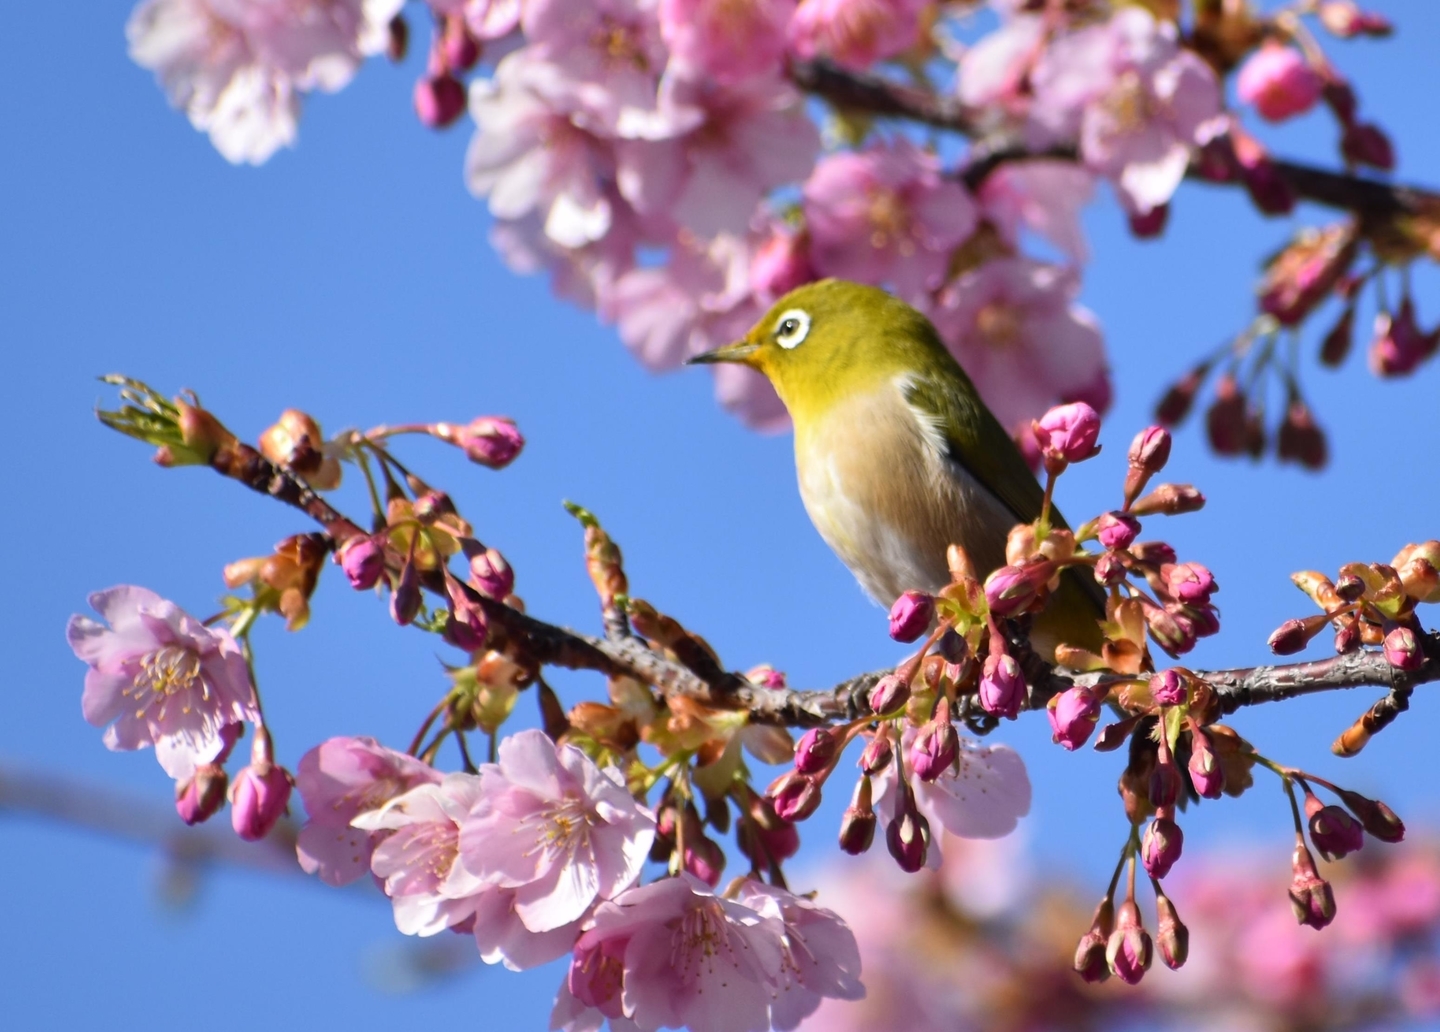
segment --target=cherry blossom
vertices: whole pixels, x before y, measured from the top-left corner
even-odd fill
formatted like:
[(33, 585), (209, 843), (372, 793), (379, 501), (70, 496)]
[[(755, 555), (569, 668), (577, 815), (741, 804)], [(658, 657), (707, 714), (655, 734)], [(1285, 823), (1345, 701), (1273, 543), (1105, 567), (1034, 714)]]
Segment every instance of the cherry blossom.
[(195, 128), (208, 133), (214, 146), (232, 163), (263, 164), (279, 147), (294, 145), (300, 111), (300, 95), (312, 89), (334, 92), (346, 86), (365, 56), (383, 50), (385, 26), (404, 4), (401, 0), (148, 0), (134, 10), (126, 28), (132, 59), (156, 73), (173, 105), (184, 110)]
[(1145, 214), (1167, 202), (1182, 179), (1193, 148), (1205, 142), (1222, 107), (1219, 86), (1212, 70), (1199, 56), (1178, 46), (1174, 24), (1160, 23), (1145, 9), (1127, 6), (1102, 25), (1087, 27), (1055, 40), (1037, 65), (1033, 78), (1036, 101), (1031, 113), (1034, 124), (1060, 142), (1077, 136), (1085, 164), (1113, 181), (1125, 205), (1136, 214)]
[(458, 862), (460, 826), (482, 796), (480, 777), (456, 772), (435, 783), (421, 784), (385, 803), (380, 809), (362, 812), (352, 819), (352, 826), (363, 831), (391, 833), (376, 844), (371, 857), (371, 869), (392, 901), (397, 929), (406, 934), (428, 936), (450, 927), (468, 926), (474, 919), (486, 883)]
[(1079, 286), (1075, 271), (1022, 258), (998, 258), (962, 275), (944, 289), (930, 314), (945, 341), (1002, 424), (1013, 431), (1028, 424), (1060, 400), (1086, 400), (1102, 411), (1108, 402), (1108, 382), (1102, 336), (1091, 313), (1072, 303)]
[(893, 286), (899, 295), (913, 302), (920, 300), (945, 272), (950, 252), (973, 233), (978, 217), (974, 203), (961, 185), (943, 177), (938, 159), (902, 137), (874, 144), (861, 151), (832, 153), (821, 160), (803, 188), (805, 220), (811, 236), (811, 257), (819, 274)]
[(1270, 121), (1281, 121), (1305, 112), (1319, 102), (1324, 86), (1324, 79), (1295, 48), (1274, 42), (1267, 42), (1251, 55), (1240, 69), (1236, 81), (1237, 94), (1241, 101), (1253, 105), (1262, 118)]
[(491, 79), (476, 79), (470, 89), (470, 112), (478, 127), (465, 157), (467, 182), (474, 195), (486, 198), (492, 215), (511, 221), (535, 213), (543, 222), (545, 235), (561, 246), (576, 248), (604, 238), (613, 225), (613, 206), (605, 185), (615, 177), (612, 147), (574, 124), (562, 104), (564, 82), (557, 66), (535, 60), (528, 48), (502, 58)]
[(361, 814), (376, 810), (397, 796), (423, 784), (438, 784), (443, 774), (409, 755), (390, 750), (369, 737), (334, 737), (309, 750), (301, 759), (296, 771), (296, 785), (306, 809), (307, 820), (298, 835), (296, 850), (301, 867), (308, 873), (317, 873), (325, 883), (338, 886), (350, 883), (369, 871), (374, 846), (386, 836), (386, 831), (369, 831), (351, 827), (352, 820)]
[(995, 31), (981, 38), (960, 57), (958, 72), (958, 95), (965, 104), (976, 109), (987, 109), (991, 118), (1008, 121), (1023, 118), (1031, 100), (1027, 80), (1044, 47), (1046, 36), (1045, 22), (1041, 17), (1023, 15), (1008, 19)]
[(919, 39), (920, 15), (926, 0), (802, 0), (790, 25), (790, 44), (795, 53), (806, 58), (824, 56), (847, 68), (861, 72), (877, 61), (896, 56), (913, 46)]
[(111, 750), (134, 750), (154, 745), (157, 759), (172, 778), (182, 780), (192, 777), (200, 766), (220, 759), (236, 738), (232, 724), (260, 722), (257, 700), (240, 646), (226, 629), (208, 627), (148, 589), (124, 585), (91, 594), (89, 604), (110, 626), (81, 615), (71, 616), (66, 637), (77, 657), (89, 664), (81, 707), (86, 720), (96, 726), (107, 726), (103, 741)]
[(775, 78), (755, 79), (727, 89), (667, 73), (661, 88), (662, 110), (681, 112), (673, 118), (677, 126), (697, 112), (703, 119), (693, 131), (662, 141), (623, 141), (617, 150), (619, 191), (643, 214), (668, 213), (684, 226), (703, 237), (745, 231), (761, 199), (778, 186), (803, 178), (812, 169), (820, 144), (819, 131), (803, 109), (798, 92)]
[(795, 0), (659, 0), (658, 15), (662, 36), (671, 51), (673, 66), (689, 77), (704, 77), (721, 84), (729, 84), (754, 76), (769, 77), (779, 65), (786, 46), (786, 31), (795, 8)]
[(572, 746), (557, 747), (543, 732), (527, 729), (502, 741), (498, 763), (481, 766), (479, 793), (459, 835), (460, 862), (468, 872), (485, 883), (514, 890), (514, 911), (527, 928), (536, 932), (550, 931), (580, 919), (598, 899), (609, 899), (636, 881), (654, 838), (654, 815), (634, 803), (617, 769), (600, 770), (584, 753)]
[[(961, 736), (958, 765), (948, 768), (932, 781), (909, 779), (917, 807), (938, 835), (940, 829), (959, 838), (1000, 838), (1014, 830), (1019, 820), (1030, 811), (1031, 787), (1023, 760), (1013, 749), (1003, 745), (985, 745)], [(893, 763), (875, 776), (875, 808), (882, 824), (894, 818), (899, 794)], [(926, 867), (939, 867), (941, 849), (931, 848), (926, 853)], [(916, 732), (912, 727), (905, 735), (906, 752)]]
[(1047, 159), (1006, 163), (985, 178), (977, 196), (983, 215), (1010, 247), (1019, 249), (1022, 228), (1046, 239), (1074, 263), (1083, 264), (1088, 258), (1088, 251), (1080, 221), (1081, 210), (1091, 201), (1094, 191), (1094, 177), (1089, 171), (1073, 163)]
[(780, 915), (766, 916), (741, 903), (713, 895), (700, 879), (683, 874), (630, 890), (599, 907), (576, 944), (566, 993), (562, 992), (551, 1026), (567, 1029), (598, 1028), (600, 1015), (617, 1024), (621, 1015), (643, 1032), (665, 1027), (687, 1028), (695, 1032), (760, 1032), (771, 1027), (769, 1009), (784, 958), (786, 928)]

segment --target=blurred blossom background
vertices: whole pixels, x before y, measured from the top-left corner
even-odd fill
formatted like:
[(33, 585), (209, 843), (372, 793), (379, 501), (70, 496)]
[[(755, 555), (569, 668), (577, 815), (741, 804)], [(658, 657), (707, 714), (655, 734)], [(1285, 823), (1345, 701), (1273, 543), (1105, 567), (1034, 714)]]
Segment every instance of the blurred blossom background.
[[(498, 475), (427, 439), (401, 445), (403, 459), (454, 495), (482, 538), (505, 551), (531, 613), (588, 631), (599, 624), (576, 525), (559, 504), (569, 498), (593, 509), (624, 548), (631, 585), (711, 641), (732, 669), (770, 662), (799, 687), (821, 687), (899, 659), (884, 620), (811, 528), (796, 492), (789, 435), (758, 435), (718, 408), (706, 371), (648, 374), (593, 315), (554, 298), (544, 277), (516, 277), (486, 242), (491, 218), (461, 181), (470, 122), (438, 135), (417, 123), (410, 98), (424, 46), (399, 67), (372, 60), (342, 94), (310, 96), (299, 144), (259, 168), (231, 166), (165, 102), (151, 75), (126, 57), (124, 2), (87, 6), (25, 3), (6, 11), (12, 47), (1, 67), (0, 335), (8, 373), (0, 530), (11, 580), (0, 609), (7, 669), (0, 737), (0, 787), (25, 771), (102, 787), (168, 814), (170, 781), (147, 754), (109, 754), (78, 710), (83, 669), (66, 646), (62, 628), (92, 589), (141, 583), (200, 613), (221, 593), (220, 567), (308, 527), (299, 516), (199, 470), (160, 471), (143, 447), (100, 428), (91, 410), (110, 395), (93, 377), (123, 371), (169, 394), (190, 386), (235, 432), (252, 439), (286, 407), (306, 408), (326, 429), (499, 413), (514, 417), (530, 442), (518, 463)], [(559, 968), (517, 974), (461, 963), (441, 944), (403, 939), (379, 893), (224, 866), (191, 877), (153, 849), (0, 808), (0, 882), (11, 887), (0, 933), (0, 1007), (9, 1028), (150, 1027), (179, 1012), (215, 1031), (323, 1020), (337, 1027), (546, 1027)], [(1382, 383), (1354, 355), (1340, 372), (1304, 366), (1305, 393), (1330, 435), (1332, 461), (1325, 472), (1214, 458), (1193, 418), (1178, 434), (1167, 477), (1199, 485), (1208, 508), (1164, 528), (1177, 550), (1214, 570), (1226, 625), (1189, 657), (1196, 668), (1263, 663), (1269, 631), (1310, 606), (1287, 579), (1293, 570), (1388, 559), (1404, 543), (1437, 536), (1437, 365)], [(1136, 241), (1107, 186), (1083, 218), (1092, 254), (1079, 300), (1101, 321), (1116, 386), (1099, 457), (1065, 476), (1059, 503), (1075, 520), (1115, 507), (1127, 444), (1167, 384), (1250, 320), (1259, 261), (1317, 212), (1264, 220), (1238, 190), (1183, 184), (1161, 240)], [(258, 676), (284, 764), (330, 734), (370, 734), (401, 748), (443, 686), (437, 645), (394, 628), (369, 596), (351, 591), (328, 571), (309, 628), (291, 636), (273, 619), (257, 630)], [(1050, 897), (1074, 887), (1085, 909), (1101, 894), (1126, 829), (1115, 792), (1116, 758), (1058, 750), (1035, 715), (996, 732), (1024, 754), (1036, 793), (1018, 837), (978, 851), (951, 881), (975, 917), (1054, 914), (1063, 957), (1084, 923)], [(1328, 745), (1372, 700), (1372, 692), (1335, 693), (1242, 712), (1231, 723), (1268, 755), (1386, 799), (1414, 832), (1404, 845), (1366, 847), (1433, 871), (1423, 829), (1440, 825), (1432, 752), (1438, 701), (1422, 686), (1409, 711), (1353, 761), (1331, 757)], [(1391, 40), (1330, 45), (1328, 51), (1398, 146), (1398, 180), (1440, 187), (1433, 100), (1440, 92), (1440, 6), (1426, 0), (1376, 0), (1399, 29)], [(1233, 858), (1209, 867), (1267, 887), (1281, 907), (1292, 832), (1279, 783), (1257, 772), (1255, 790), (1187, 817), (1187, 862), (1202, 849)], [(837, 790), (806, 826), (791, 885), (856, 918), (898, 872), (839, 855), (831, 838), (846, 798)], [(1334, 125), (1319, 109), (1295, 122), (1256, 130), (1279, 155), (1333, 165)], [(1199, 942), (1202, 914), (1255, 892), (1177, 880), (1173, 896)], [(1440, 319), (1440, 277), (1420, 262), (1413, 283), (1423, 324)], [(1146, 998), (1181, 992), (1179, 977), (1155, 970)], [(567, 704), (598, 688), (579, 676), (556, 681)], [(1126, 1022), (1124, 992), (1109, 992), (1105, 1021)], [(850, 1027), (832, 1004), (813, 1027)]]

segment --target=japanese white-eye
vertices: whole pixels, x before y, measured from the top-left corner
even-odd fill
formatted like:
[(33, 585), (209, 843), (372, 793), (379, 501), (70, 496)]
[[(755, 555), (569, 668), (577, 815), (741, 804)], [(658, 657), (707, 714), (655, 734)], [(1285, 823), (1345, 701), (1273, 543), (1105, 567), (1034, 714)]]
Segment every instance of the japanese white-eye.
[[(750, 366), (768, 377), (793, 420), (799, 486), (806, 510), (819, 533), (874, 599), (887, 606), (908, 589), (935, 592), (949, 582), (946, 549), (953, 542), (965, 548), (981, 577), (1005, 563), (1005, 538), (1014, 524), (1034, 521), (1041, 513), (1044, 493), (1020, 452), (923, 314), (879, 288), (844, 281), (825, 280), (799, 287), (779, 299), (741, 340), (693, 358), (698, 363), (734, 362)], [(1033, 624), (1032, 641), (1038, 654), (1049, 660), (1058, 641), (1098, 650), (1101, 640), (1097, 620), (1104, 617), (1103, 595), (1084, 569), (1065, 572), (1060, 587)], [(1064, 528), (1063, 518), (1052, 509), (1050, 525)]]

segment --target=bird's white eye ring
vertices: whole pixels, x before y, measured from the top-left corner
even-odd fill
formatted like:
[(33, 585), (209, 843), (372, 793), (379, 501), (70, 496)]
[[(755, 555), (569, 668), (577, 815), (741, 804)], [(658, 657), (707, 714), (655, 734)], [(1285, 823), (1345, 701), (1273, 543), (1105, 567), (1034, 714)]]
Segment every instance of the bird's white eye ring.
[(784, 349), (794, 349), (806, 339), (811, 325), (811, 319), (808, 313), (800, 309), (790, 309), (780, 315), (776, 322), (775, 337), (778, 344)]

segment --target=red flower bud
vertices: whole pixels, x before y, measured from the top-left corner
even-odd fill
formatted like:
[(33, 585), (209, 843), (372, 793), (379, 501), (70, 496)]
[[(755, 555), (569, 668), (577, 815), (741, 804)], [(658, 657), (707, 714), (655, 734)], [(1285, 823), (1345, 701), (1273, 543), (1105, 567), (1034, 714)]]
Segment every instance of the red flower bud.
[(1026, 686), (1021, 670), (1015, 660), (1007, 654), (992, 654), (986, 657), (978, 689), (979, 699), (984, 710), (988, 713), (1013, 719), (1017, 717), (1025, 698)]
[(464, 113), (466, 106), (466, 95), (464, 85), (448, 73), (420, 78), (416, 83), (413, 98), (416, 113), (421, 123), (429, 128), (436, 129), (445, 128), (452, 124)]
[(1106, 956), (1106, 950), (1109, 938), (1114, 929), (1114, 905), (1111, 897), (1107, 897), (1097, 906), (1090, 929), (1081, 937), (1075, 952), (1073, 967), (1087, 983), (1102, 983), (1110, 977), (1110, 971)]
[(1107, 942), (1106, 957), (1111, 972), (1129, 985), (1137, 985), (1153, 961), (1153, 942), (1143, 926), (1138, 908), (1133, 899), (1127, 899), (1120, 907), (1117, 923)]
[(844, 742), (843, 732), (837, 732), (827, 728), (811, 728), (802, 735), (795, 747), (795, 770), (802, 774), (813, 775), (821, 773), (830, 767), (839, 754)]
[(1369, 123), (1354, 122), (1344, 128), (1340, 145), (1342, 154), (1347, 161), (1354, 164), (1365, 165), (1385, 171), (1392, 171), (1395, 165), (1394, 147), (1386, 133), (1377, 126)]
[(1178, 799), (1183, 786), (1183, 780), (1173, 758), (1167, 752), (1162, 761), (1156, 763), (1150, 773), (1148, 784), (1148, 794), (1150, 803), (1157, 808), (1173, 807)]
[(912, 791), (908, 783), (902, 781), (899, 786), (895, 817), (887, 825), (886, 834), (887, 848), (902, 870), (913, 874), (924, 866), (930, 840), (929, 822), (917, 809)]
[(1183, 845), (1183, 834), (1177, 823), (1167, 817), (1157, 816), (1147, 828), (1142, 842), (1141, 857), (1143, 865), (1152, 877), (1162, 879), (1168, 874), (1174, 864), (1180, 857)]
[(791, 771), (782, 775), (770, 784), (766, 794), (776, 814), (782, 821), (795, 822), (806, 819), (815, 812), (821, 801), (821, 787), (815, 779), (795, 771)]
[(1197, 727), (1191, 726), (1192, 743), (1188, 771), (1191, 783), (1198, 795), (1208, 799), (1218, 799), (1223, 792), (1224, 784), (1223, 768), (1211, 746), (1209, 736), (1202, 730)]
[(1106, 512), (1097, 519), (1097, 535), (1100, 542), (1106, 549), (1126, 549), (1134, 541), (1140, 530), (1140, 521), (1125, 512)]
[(1348, 355), (1352, 346), (1355, 309), (1353, 303), (1344, 309), (1340, 317), (1322, 340), (1319, 356), (1321, 363), (1331, 368), (1339, 367)]
[(204, 822), (216, 813), (225, 802), (228, 778), (224, 768), (215, 763), (200, 765), (193, 776), (176, 783), (176, 811), (184, 823), (191, 826)]
[(1312, 843), (1327, 860), (1337, 860), (1362, 848), (1364, 841), (1363, 827), (1343, 808), (1333, 804), (1325, 805), (1307, 788), (1305, 803), (1307, 826)]
[(1032, 430), (1048, 470), (1055, 474), (1062, 471), (1068, 463), (1082, 461), (1095, 455), (1100, 449), (1096, 443), (1101, 426), (1099, 416), (1091, 406), (1083, 402), (1075, 402), (1051, 408), (1041, 419), (1032, 422)]
[(851, 803), (842, 817), (839, 835), (839, 843), (842, 850), (851, 855), (859, 855), (867, 851), (872, 844), (877, 824), (877, 818), (873, 810), (871, 779), (867, 776), (861, 776)]
[(358, 590), (367, 590), (374, 587), (385, 570), (385, 559), (383, 545), (373, 536), (357, 536), (346, 540), (336, 553), (335, 561), (339, 563), (352, 586)]
[(414, 562), (412, 553), (402, 568), (400, 576), (394, 588), (390, 603), (390, 609), (393, 620), (400, 626), (405, 626), (411, 623), (419, 613), (422, 601), (418, 570)]
[(1292, 860), (1292, 881), (1289, 891), (1292, 908), (1299, 923), (1318, 929), (1324, 928), (1333, 920), (1336, 911), (1333, 893), (1330, 884), (1319, 876), (1312, 856), (1306, 846), (1297, 843)]
[(861, 754), (859, 765), (863, 773), (872, 775), (878, 773), (887, 767), (893, 758), (893, 750), (888, 735), (876, 734), (870, 738)]
[(1399, 817), (1383, 802), (1370, 799), (1352, 791), (1340, 789), (1336, 793), (1344, 804), (1359, 820), (1364, 830), (1377, 839), (1387, 843), (1396, 843), (1403, 840), (1405, 833), (1405, 826)]
[[(1024, 612), (1037, 597), (1036, 575), (1040, 566), (1053, 568), (1049, 561), (1041, 559), (1032, 564), (1028, 560), (1025, 566), (1004, 566), (993, 571), (986, 579), (984, 586), (986, 600), (992, 614), (998, 618), (1009, 618)], [(1047, 573), (1039, 582), (1043, 583), (1050, 577)]]
[(949, 700), (943, 696), (939, 701), (933, 718), (922, 726), (910, 745), (909, 754), (910, 766), (915, 776), (923, 781), (933, 781), (956, 763), (959, 753), (959, 739), (951, 719), (951, 710)]
[(509, 596), (514, 591), (515, 577), (513, 569), (501, 553), (492, 547), (477, 551), (470, 558), (470, 580), (477, 590), (491, 599), (502, 600)]
[(1173, 904), (1165, 894), (1161, 893), (1156, 897), (1157, 919), (1156, 943), (1159, 948), (1163, 962), (1173, 970), (1178, 970), (1185, 962), (1188, 957), (1189, 934), (1188, 929), (1181, 921)]

